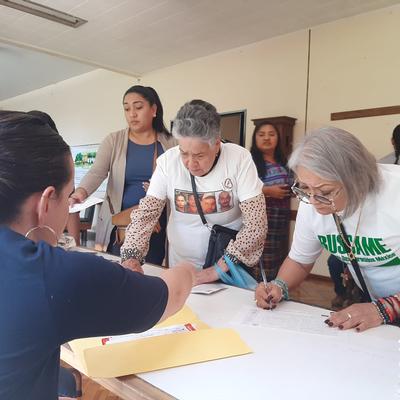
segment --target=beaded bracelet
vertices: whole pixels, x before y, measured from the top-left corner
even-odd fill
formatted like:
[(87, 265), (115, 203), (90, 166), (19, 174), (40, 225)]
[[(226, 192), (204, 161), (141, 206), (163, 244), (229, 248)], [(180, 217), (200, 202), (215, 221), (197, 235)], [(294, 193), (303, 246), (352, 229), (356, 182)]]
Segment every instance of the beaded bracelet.
[(383, 299), (378, 299), (378, 300), (382, 305), (385, 311), (389, 318), (389, 322), (392, 323), (396, 318), (396, 314), (394, 310), (388, 300), (388, 298), (381, 298)]
[(394, 319), (398, 318), (400, 311), (400, 304), (398, 300), (393, 296), (391, 296), (385, 298), (386, 302), (388, 302), (391, 308), (394, 315)]
[(140, 252), (136, 249), (128, 248), (130, 249), (125, 249), (121, 250), (121, 262), (123, 262), (129, 259), (135, 259), (139, 261), (140, 265), (143, 265), (145, 261), (143, 257), (141, 257)]
[(376, 300), (376, 305), (377, 305), (379, 309), (381, 314), (382, 314), (384, 320), (384, 324), (389, 324), (391, 321), (391, 319), (385, 308), (383, 303), (384, 299), (382, 298)]
[(373, 302), (372, 302), (376, 307), (382, 319), (384, 324), (388, 324), (392, 323), (397, 320), (400, 316), (400, 301), (398, 295), (394, 295), (392, 296), (380, 298)]
[(373, 301), (372, 303), (375, 307), (379, 315), (382, 320), (382, 324), (386, 324), (386, 322), (385, 318), (380, 309), (378, 306), (376, 301)]
[(274, 284), (280, 288), (282, 292), (282, 296), (284, 300), (289, 300), (289, 292), (287, 284), (285, 281), (279, 278), (273, 279), (270, 283)]

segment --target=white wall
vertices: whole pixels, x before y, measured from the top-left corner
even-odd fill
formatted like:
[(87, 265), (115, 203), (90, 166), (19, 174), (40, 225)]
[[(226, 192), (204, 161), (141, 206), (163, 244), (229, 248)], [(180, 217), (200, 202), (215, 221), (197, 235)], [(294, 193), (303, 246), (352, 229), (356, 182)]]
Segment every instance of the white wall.
[(205, 99), (215, 105), (219, 112), (228, 112), (247, 109), (246, 146), (249, 147), (251, 136), (254, 126), (251, 119), (284, 115), (290, 116), (298, 119), (295, 129), (299, 134), (304, 131), (304, 121), (306, 82), (307, 54), (307, 31), (302, 31), (287, 35), (184, 63), (147, 74), (142, 77), (142, 82), (155, 87), (159, 92), (165, 105), (166, 114), (168, 118), (172, 119), (181, 105), (194, 98), (200, 98)]
[(133, 85), (137, 84), (137, 79), (117, 73), (99, 69), (16, 97), (0, 102), (0, 109), (6, 109), (24, 111), (35, 109), (44, 111), (51, 115), (55, 122), (59, 131), (70, 145), (99, 143), (108, 133), (126, 127), (122, 104), (122, 96), (126, 89)]
[(330, 122), (330, 113), (335, 112), (400, 105), (400, 6), (396, 6), (323, 25), (312, 29), (309, 109), (308, 128), (315, 128), (329, 124), (348, 130), (354, 134), (379, 158), (392, 151), (390, 139), (394, 127), (400, 123), (400, 115), (395, 115), (354, 119)]
[[(391, 152), (390, 137), (393, 127), (399, 123), (399, 115), (330, 122), (330, 114), (334, 112), (394, 105), (399, 104), (400, 83), (400, 5), (349, 18), (312, 28), (310, 83), (308, 117), (308, 128), (316, 128), (325, 125), (332, 125), (344, 128), (356, 134), (377, 157)], [(168, 124), (183, 103), (193, 98), (203, 98), (215, 104), (220, 112), (247, 110), (247, 133), (246, 144), (248, 148), (253, 128), (252, 118), (287, 115), (298, 119), (295, 128), (295, 142), (304, 135), (308, 31), (301, 31), (293, 33), (156, 71), (142, 76), (141, 83), (154, 86), (159, 93), (165, 109), (165, 120)], [(53, 116), (61, 132), (70, 144), (96, 143), (105, 137), (107, 133), (125, 126), (121, 102), (121, 97), (126, 89), (137, 82), (134, 78), (102, 70), (98, 70), (0, 103), (0, 108), (25, 110), (41, 109)], [(315, 266), (314, 272), (327, 275), (325, 256)]]

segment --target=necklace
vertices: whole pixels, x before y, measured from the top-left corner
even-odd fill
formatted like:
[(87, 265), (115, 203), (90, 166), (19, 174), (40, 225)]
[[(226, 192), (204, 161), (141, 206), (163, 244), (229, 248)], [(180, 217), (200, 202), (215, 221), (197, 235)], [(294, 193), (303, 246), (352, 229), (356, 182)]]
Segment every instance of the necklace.
[(333, 215), (339, 234), (342, 239), (343, 242), (347, 248), (347, 251), (349, 255), (350, 260), (354, 260), (356, 257), (354, 253), (353, 254), (353, 249), (356, 239), (360, 224), (361, 217), (362, 211), (362, 207), (361, 207), (358, 219), (354, 236), (352, 242), (349, 241), (347, 236), (343, 233), (344, 228), (342, 228), (342, 224), (338, 215), (334, 213)]
[[(54, 229), (47, 225), (39, 225), (29, 229), (25, 235), (25, 237), (29, 239), (29, 236), (34, 232), (40, 229), (44, 229), (50, 232), (53, 237), (55, 240), (54, 244), (48, 243), (51, 244), (53, 246), (57, 246), (58, 240), (56, 233), (54, 230)], [(32, 239), (31, 240), (35, 241), (37, 240)], [(44, 240), (47, 242), (44, 238), (43, 240)]]
[[(143, 138), (142, 134), (137, 134), (129, 129), (128, 134), (128, 138), (133, 142), (139, 145), (151, 145), (149, 144), (157, 143), (157, 132), (153, 129), (152, 131), (153, 135), (149, 135), (145, 138)], [(147, 142), (151, 141), (150, 142), (150, 143)]]

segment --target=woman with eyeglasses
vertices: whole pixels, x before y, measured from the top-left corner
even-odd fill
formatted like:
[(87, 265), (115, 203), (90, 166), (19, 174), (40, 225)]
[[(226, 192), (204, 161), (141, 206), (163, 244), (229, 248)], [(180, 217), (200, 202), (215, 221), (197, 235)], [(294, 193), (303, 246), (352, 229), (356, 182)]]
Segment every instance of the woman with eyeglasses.
[[(267, 309), (274, 308), (283, 299), (289, 299), (289, 291), (299, 285), (307, 276), (324, 248), (346, 263), (357, 284), (372, 301), (365, 303), (357, 303), (332, 314), (325, 322), (331, 327), (361, 331), (386, 323), (392, 323), (398, 321), (400, 313), (400, 189), (400, 170), (398, 166), (377, 164), (375, 159), (355, 136), (343, 130), (331, 127), (317, 130), (304, 138), (294, 151), (289, 160), (289, 167), (297, 174), (297, 180), (291, 188), (300, 201), (292, 245), (288, 256), (281, 266), (277, 278), (265, 287), (262, 283), (256, 289), (255, 299), (258, 306)], [(362, 279), (356, 277), (358, 264)]]

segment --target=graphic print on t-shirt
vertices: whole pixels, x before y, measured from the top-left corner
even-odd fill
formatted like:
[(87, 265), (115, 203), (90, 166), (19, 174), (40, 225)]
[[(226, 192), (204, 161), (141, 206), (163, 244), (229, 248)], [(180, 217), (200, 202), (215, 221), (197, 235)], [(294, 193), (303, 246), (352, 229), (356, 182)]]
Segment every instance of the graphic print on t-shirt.
[[(381, 264), (376, 266), (385, 267), (400, 265), (400, 260), (392, 249), (388, 248), (387, 247), (382, 238), (377, 238), (360, 236), (356, 236), (352, 250), (354, 254), (359, 262), (372, 263), (380, 262)], [(343, 240), (340, 235), (332, 234), (326, 235), (318, 235), (318, 238), (322, 246), (331, 253), (339, 258), (343, 261), (348, 263), (350, 262)], [(351, 244), (353, 243), (353, 239), (351, 235), (346, 236)]]
[[(202, 209), (204, 214), (210, 214), (226, 212), (232, 209), (234, 205), (233, 202), (233, 195), (231, 190), (219, 190), (221, 191), (205, 192), (200, 192), (198, 193)], [(175, 189), (174, 196), (175, 210), (179, 212), (191, 214), (198, 214), (195, 199), (193, 192), (184, 190)]]

